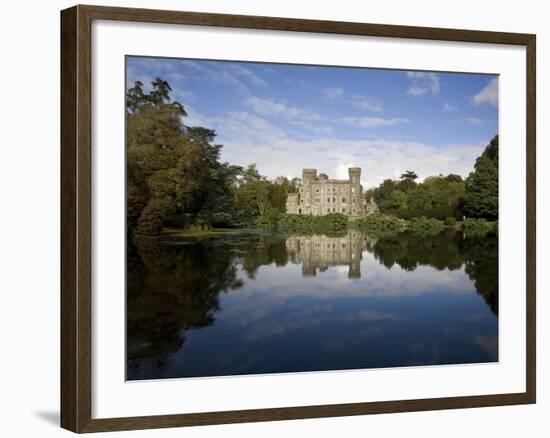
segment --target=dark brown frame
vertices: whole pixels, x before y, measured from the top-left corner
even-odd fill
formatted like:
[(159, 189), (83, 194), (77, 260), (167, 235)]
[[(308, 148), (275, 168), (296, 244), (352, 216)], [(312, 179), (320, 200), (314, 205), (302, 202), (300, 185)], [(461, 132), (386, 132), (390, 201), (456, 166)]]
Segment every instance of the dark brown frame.
[[(280, 420), (478, 407), (536, 403), (536, 222), (536, 147), (536, 36), (531, 34), (510, 33), (312, 20), (266, 17), (89, 6), (80, 5), (61, 11), (61, 426), (76, 433), (89, 432)], [(92, 158), (91, 153), (91, 20), (109, 20), (290, 31), (500, 44), (525, 46), (527, 55), (526, 70), (527, 77), (526, 98), (527, 193), (526, 296), (526, 392), (518, 393), (374, 402), (170, 415), (92, 419), (92, 365), (91, 246), (92, 242), (91, 203)]]

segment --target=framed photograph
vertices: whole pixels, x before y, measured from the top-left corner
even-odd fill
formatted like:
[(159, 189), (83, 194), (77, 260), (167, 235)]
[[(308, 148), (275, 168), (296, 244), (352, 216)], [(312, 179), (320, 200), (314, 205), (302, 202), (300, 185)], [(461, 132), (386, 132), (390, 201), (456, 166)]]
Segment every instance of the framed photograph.
[(75, 433), (535, 403), (535, 35), (481, 31), (88, 6), (76, 6), (61, 12), (61, 423)]

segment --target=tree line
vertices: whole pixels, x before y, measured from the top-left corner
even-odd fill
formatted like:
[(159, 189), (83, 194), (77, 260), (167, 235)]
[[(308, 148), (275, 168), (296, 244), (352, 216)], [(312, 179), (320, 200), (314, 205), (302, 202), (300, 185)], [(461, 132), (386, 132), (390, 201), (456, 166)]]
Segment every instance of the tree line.
[(475, 163), (473, 170), (465, 180), (459, 175), (453, 174), (434, 176), (430, 176), (420, 183), (415, 181), (419, 178), (414, 171), (407, 171), (401, 175), (399, 180), (386, 179), (378, 187), (368, 190), (365, 195), (368, 200), (374, 199), (382, 213), (388, 214), (407, 219), (421, 216), (443, 220), (449, 218), (461, 219), (465, 217), (492, 220), (498, 220), (498, 135), (491, 140)]
[(220, 161), (222, 145), (215, 143), (216, 131), (202, 127), (185, 126), (182, 119), (188, 115), (183, 105), (171, 98), (171, 87), (167, 81), (157, 78), (151, 84), (151, 91), (146, 93), (142, 82), (136, 81), (126, 94), (127, 144), (127, 215), (128, 233), (156, 235), (165, 227), (185, 228), (190, 226), (211, 227), (236, 227), (252, 224), (257, 217), (285, 211), (286, 193), (296, 190), (296, 180), (289, 181), (285, 178), (277, 184), (260, 174), (255, 164), (244, 167)]
[[(216, 131), (204, 127), (184, 125), (183, 120), (187, 113), (183, 105), (171, 97), (172, 90), (168, 82), (157, 77), (151, 84), (151, 91), (145, 92), (143, 83), (137, 80), (126, 94), (127, 144), (127, 225), (129, 234), (157, 235), (165, 228), (212, 227), (242, 227), (278, 220), (285, 212), (287, 193), (296, 192), (300, 179), (278, 178), (275, 182), (260, 174), (254, 162), (245, 167), (221, 161), (222, 144), (216, 143)], [(464, 180), (458, 175), (436, 176), (427, 178), (421, 183), (415, 182), (418, 178), (414, 171), (406, 171), (399, 180), (387, 179), (376, 188), (366, 191), (366, 200), (374, 199), (382, 212), (407, 219), (422, 216), (444, 219), (448, 217), (462, 218), (463, 216), (493, 220), (498, 217), (498, 137), (495, 137), (477, 160), (473, 172)]]

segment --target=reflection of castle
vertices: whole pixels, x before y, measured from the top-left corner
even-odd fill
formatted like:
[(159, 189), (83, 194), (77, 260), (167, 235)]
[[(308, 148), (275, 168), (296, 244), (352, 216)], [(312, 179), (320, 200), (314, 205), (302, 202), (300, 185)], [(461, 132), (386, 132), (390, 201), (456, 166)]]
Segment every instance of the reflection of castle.
[(291, 236), (286, 239), (286, 246), (289, 254), (296, 257), (297, 261), (302, 262), (302, 272), (304, 276), (312, 276), (316, 275), (318, 269), (322, 272), (326, 271), (330, 266), (349, 266), (348, 278), (361, 278), (360, 262), (362, 258), (362, 251), (375, 242), (359, 231), (350, 230), (345, 236), (339, 237), (333, 237), (322, 235), (300, 236)]

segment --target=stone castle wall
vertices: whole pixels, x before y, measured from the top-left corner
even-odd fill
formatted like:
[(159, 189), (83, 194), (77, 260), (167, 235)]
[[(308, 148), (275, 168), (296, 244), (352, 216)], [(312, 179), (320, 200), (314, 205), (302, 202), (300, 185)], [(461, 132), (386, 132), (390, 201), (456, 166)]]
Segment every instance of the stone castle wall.
[(316, 215), (324, 215), (332, 213), (340, 213), (348, 215), (362, 215), (367, 214), (373, 209), (371, 205), (367, 205), (362, 194), (362, 187), (360, 183), (361, 168), (348, 168), (349, 179), (345, 180), (329, 179), (327, 175), (322, 173), (318, 175), (316, 169), (303, 169), (303, 175), (302, 182), (298, 187), (298, 193), (289, 193), (287, 197), (286, 208), (287, 213), (293, 214)]

